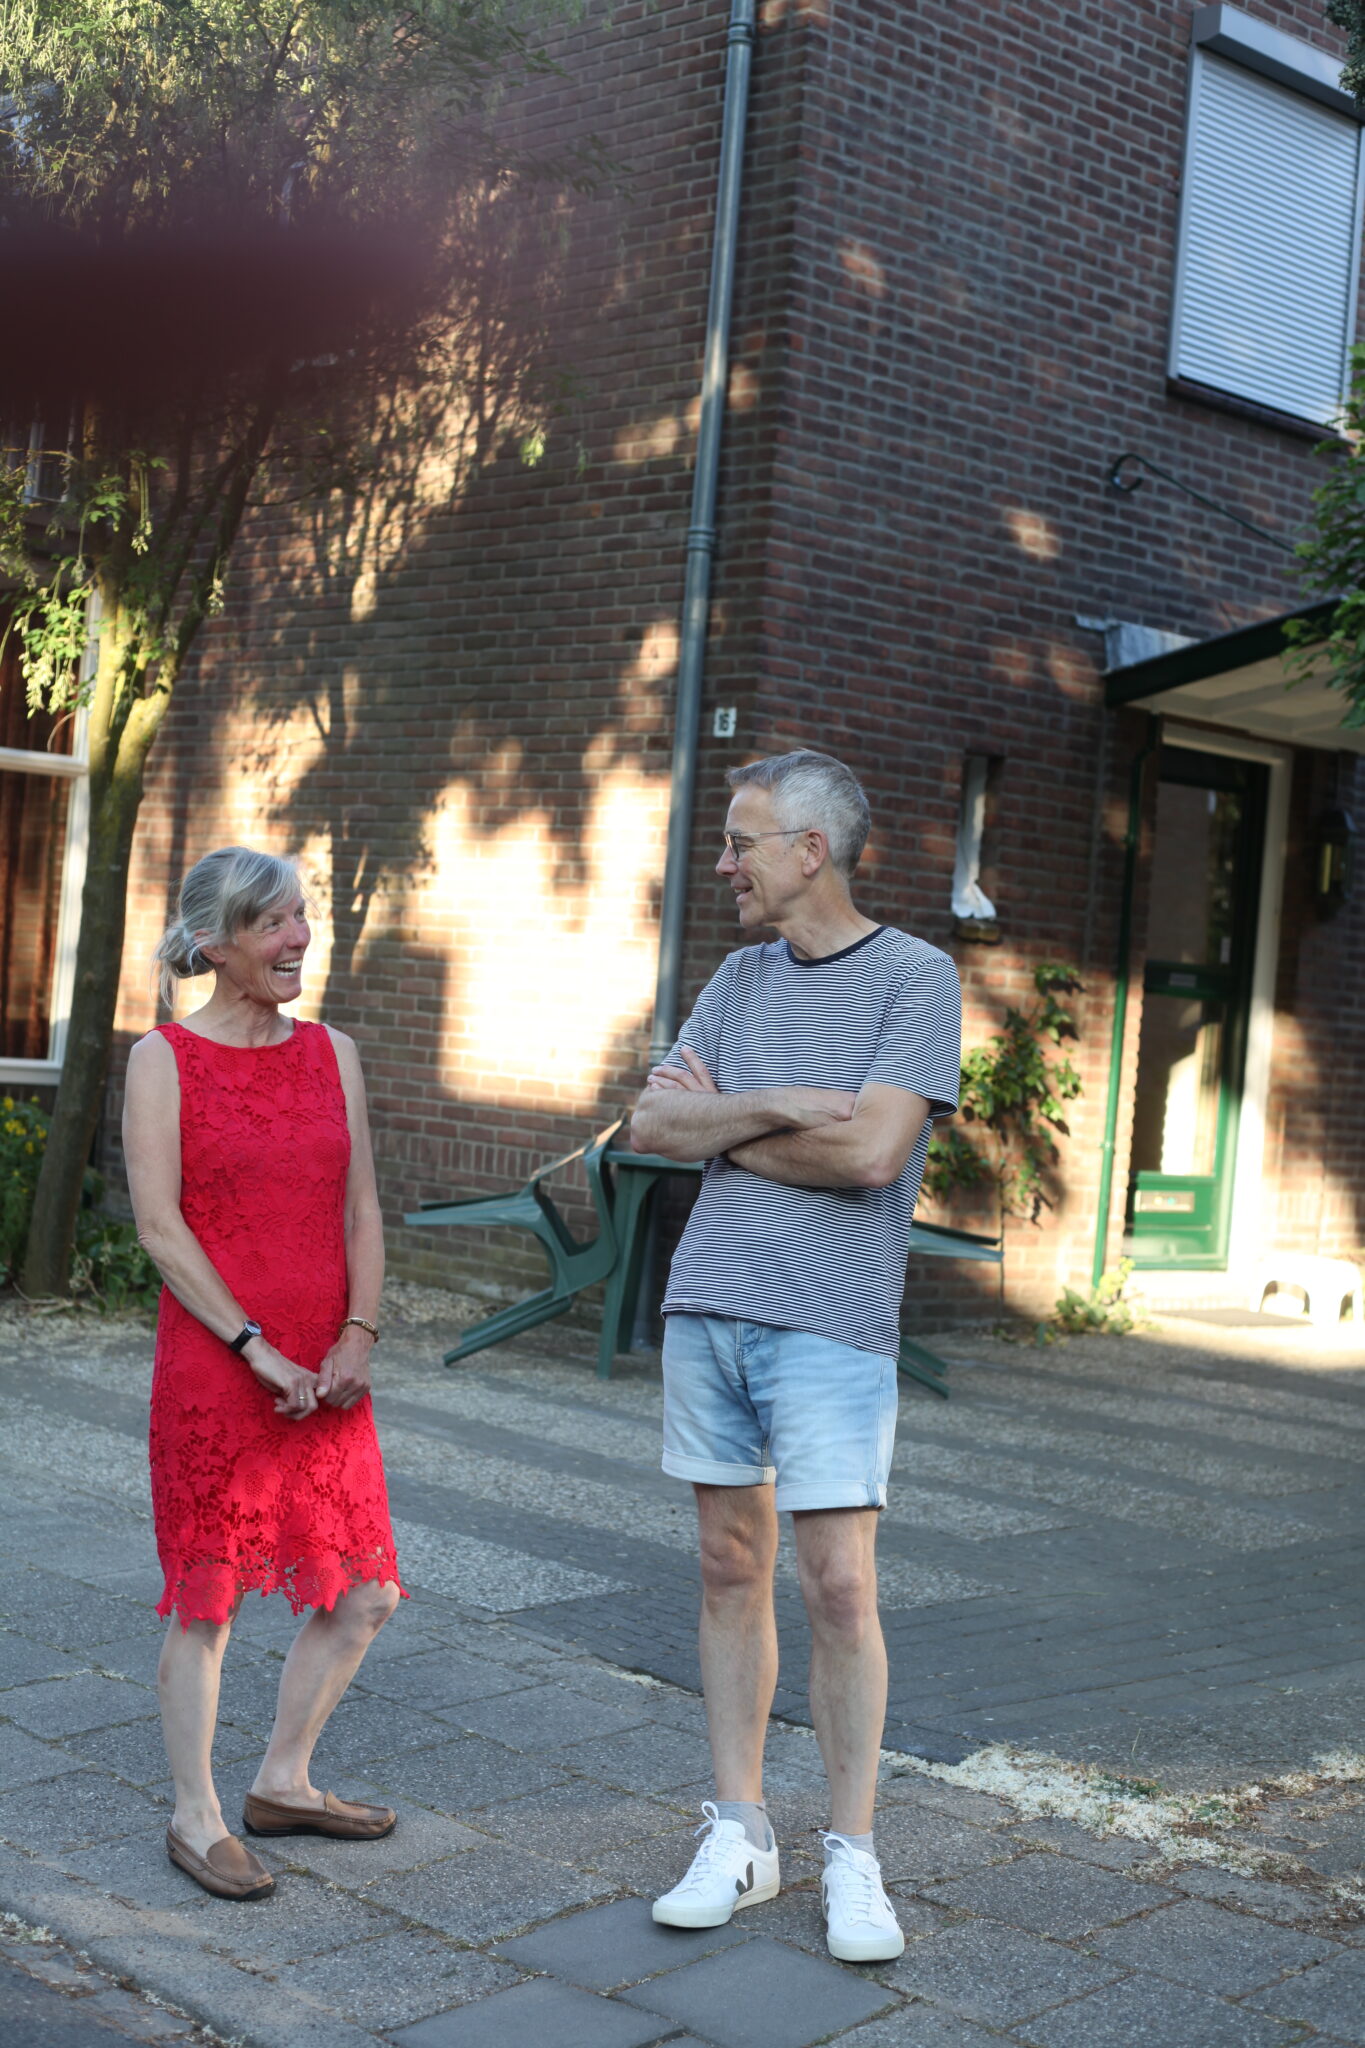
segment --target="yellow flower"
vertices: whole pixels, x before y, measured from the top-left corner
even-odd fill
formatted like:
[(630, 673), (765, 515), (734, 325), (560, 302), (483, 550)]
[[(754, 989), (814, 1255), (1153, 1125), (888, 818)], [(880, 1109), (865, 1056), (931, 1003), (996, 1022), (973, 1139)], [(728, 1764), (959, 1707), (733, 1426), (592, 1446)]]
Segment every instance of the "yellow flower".
[(33, 1142), (29, 1141), (26, 1145), (25, 1149), (27, 1154), (33, 1154), (35, 1148)]
[(6, 1113), (11, 1112), (14, 1108), (14, 1102), (12, 1097), (6, 1096), (0, 1102), (0, 1106)]

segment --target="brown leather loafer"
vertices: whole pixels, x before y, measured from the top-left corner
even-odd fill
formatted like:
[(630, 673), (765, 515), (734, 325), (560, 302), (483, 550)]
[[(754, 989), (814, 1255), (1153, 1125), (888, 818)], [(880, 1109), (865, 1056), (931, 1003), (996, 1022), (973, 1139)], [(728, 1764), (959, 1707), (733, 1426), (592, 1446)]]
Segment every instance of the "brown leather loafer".
[(324, 1794), (322, 1807), (301, 1807), (249, 1792), (244, 1801), (243, 1822), (246, 1830), (258, 1836), (312, 1833), (340, 1839), (371, 1840), (386, 1837), (396, 1827), (397, 1813), (387, 1807), (342, 1800), (330, 1791)]
[(214, 1843), (202, 1857), (177, 1835), (172, 1825), (167, 1827), (166, 1846), (169, 1859), (209, 1893), (224, 1898), (243, 1901), (264, 1898), (274, 1890), (274, 1878), (262, 1863), (237, 1837), (229, 1835)]

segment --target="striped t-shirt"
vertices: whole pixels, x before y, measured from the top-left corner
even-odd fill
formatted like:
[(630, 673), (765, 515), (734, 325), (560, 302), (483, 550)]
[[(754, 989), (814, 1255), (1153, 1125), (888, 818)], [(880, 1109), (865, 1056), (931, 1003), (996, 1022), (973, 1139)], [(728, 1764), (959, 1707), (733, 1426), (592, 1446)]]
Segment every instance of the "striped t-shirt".
[[(946, 954), (895, 928), (881, 927), (854, 945), (822, 960), (802, 960), (782, 941), (744, 948), (731, 954), (702, 992), (668, 1059), (679, 1066), (684, 1045), (698, 1054), (723, 1094), (785, 1084), (855, 1091), (871, 1080), (923, 1095), (935, 1117), (956, 1109), (960, 1074), (960, 988), (955, 964)], [(892, 1185), (878, 1189), (789, 1187), (717, 1158), (711, 1160), (671, 1269), (663, 1311), (713, 1314), (803, 1330), (887, 1356), (896, 1355), (910, 1231), (932, 1127), (927, 1121), (906, 1169)]]

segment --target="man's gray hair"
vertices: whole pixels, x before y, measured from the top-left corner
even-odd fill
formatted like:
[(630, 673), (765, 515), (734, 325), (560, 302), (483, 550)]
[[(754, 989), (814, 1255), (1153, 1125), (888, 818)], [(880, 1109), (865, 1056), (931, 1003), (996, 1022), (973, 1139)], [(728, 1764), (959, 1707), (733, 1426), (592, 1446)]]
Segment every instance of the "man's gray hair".
[(219, 945), (229, 941), (265, 911), (297, 896), (301, 888), (296, 866), (286, 858), (237, 846), (225, 846), (206, 855), (186, 874), (180, 891), (179, 913), (159, 942), (154, 957), (160, 971), (160, 992), (168, 1006), (172, 1005), (176, 980), (207, 974), (214, 969), (200, 948), (205, 944)]
[(820, 829), (828, 840), (831, 860), (836, 869), (847, 878), (853, 875), (866, 843), (871, 825), (869, 803), (860, 784), (848, 766), (831, 756), (808, 748), (786, 754), (766, 757), (727, 772), (731, 789), (753, 785), (769, 791), (781, 826), (792, 831)]

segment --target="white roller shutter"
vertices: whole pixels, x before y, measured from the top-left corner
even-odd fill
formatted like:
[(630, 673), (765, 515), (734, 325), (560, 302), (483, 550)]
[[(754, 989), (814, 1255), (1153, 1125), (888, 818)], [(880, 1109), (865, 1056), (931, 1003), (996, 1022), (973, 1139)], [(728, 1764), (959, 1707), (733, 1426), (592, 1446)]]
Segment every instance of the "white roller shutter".
[(1336, 417), (1348, 379), (1348, 352), (1353, 336), (1360, 220), (1361, 130), (1357, 122), (1242, 66), (1198, 49), (1194, 61), (1173, 328), (1172, 374), (1307, 420), (1329, 424)]

